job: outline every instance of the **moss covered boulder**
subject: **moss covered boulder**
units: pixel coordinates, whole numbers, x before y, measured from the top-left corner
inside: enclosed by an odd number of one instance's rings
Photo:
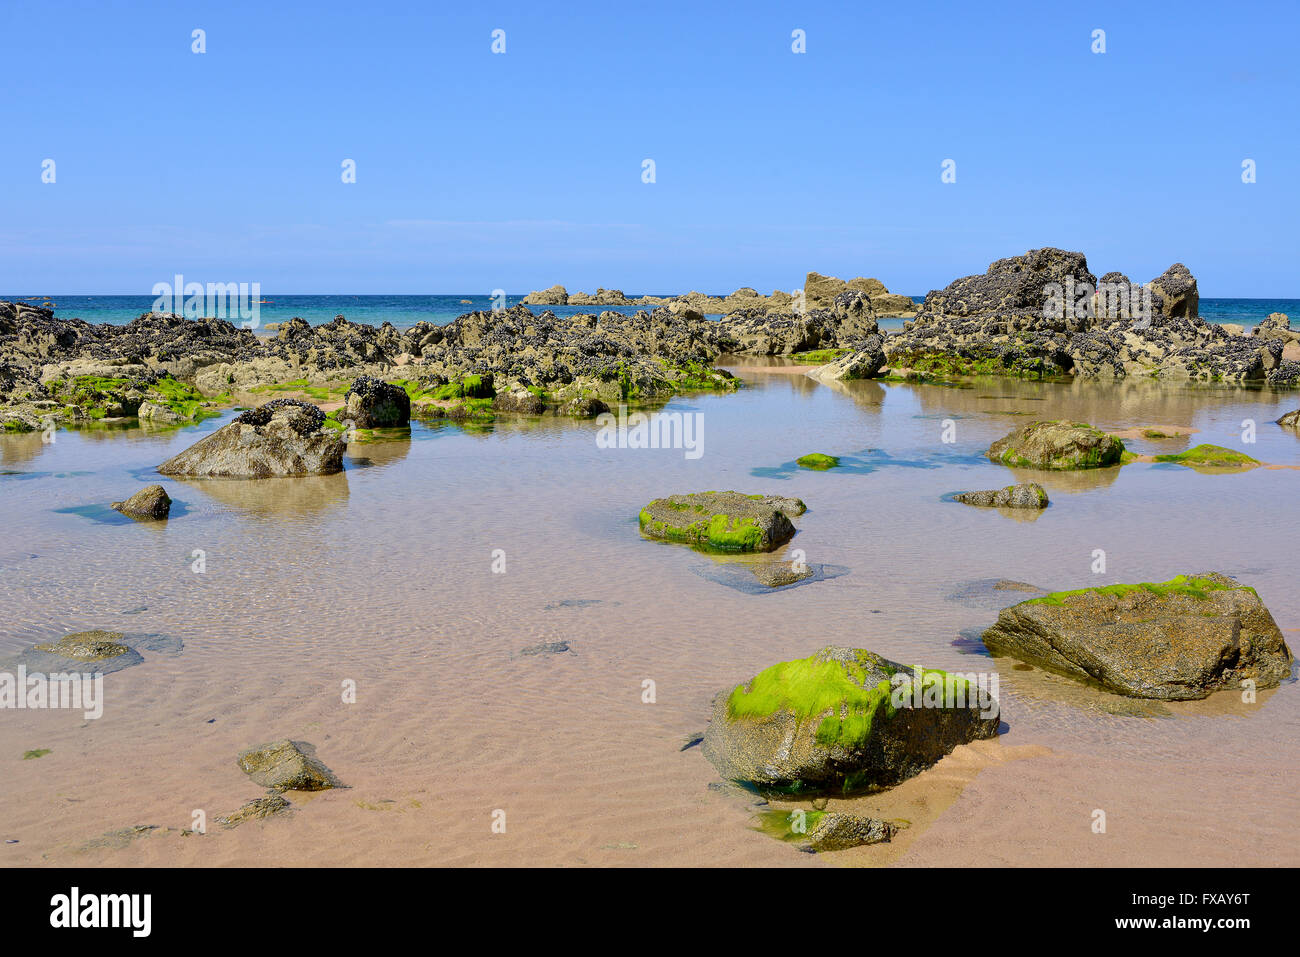
[[[820,453],[811,453],[800,457],[795,461],[798,466],[805,469],[823,471],[840,466],[840,461],[838,457]]]
[[[1180,453],[1154,456],[1156,462],[1181,465],[1197,469],[1234,471],[1254,468],[1262,463],[1248,455],[1224,447],[1211,444],[1202,444]]]
[[[705,551],[718,552],[750,552],[771,551],[788,541],[796,533],[790,517],[803,514],[807,508],[800,499],[765,495],[749,495],[734,491],[712,491],[674,495],[652,501],[639,512],[639,523],[642,534],[649,538],[688,544]]]
[[[1046,508],[1050,503],[1045,490],[1035,482],[1010,486],[995,490],[963,492],[953,495],[954,500],[961,503],[981,507],[997,507],[1039,509]]]
[[[1085,423],[1075,423],[1067,421],[1039,421],[1024,426],[992,444],[986,455],[993,461],[1006,466],[1047,470],[1074,470],[1098,468],[1121,464],[1126,449],[1122,441]]]
[[[237,759],[238,766],[258,784],[278,792],[289,790],[314,791],[324,790],[341,786],[333,772],[315,757],[314,748],[308,744],[285,739],[260,746],[241,753]]]
[[[168,518],[171,501],[163,486],[155,484],[147,487],[131,496],[125,501],[111,503],[112,508],[132,518],[143,520],[160,520]]]
[[[949,691],[926,698],[911,691],[917,670],[860,649],[828,647],[807,658],[777,664],[715,699],[713,715],[703,742],[703,753],[724,778],[766,790],[789,792],[853,792],[891,787],[931,766],[959,744],[997,735],[996,699],[983,698],[963,677],[930,670],[922,671],[932,690],[936,684]]]
[[[1251,678],[1258,688],[1274,687],[1290,673],[1292,655],[1272,617],[1254,590],[1222,574],[1210,572],[1197,575],[1182,575],[1162,583],[1123,584],[1047,594],[1003,609],[996,624],[983,634],[984,644],[996,655],[1006,655],[1128,696],[1166,700],[1198,699],[1220,689],[1239,689],[1242,681]]]

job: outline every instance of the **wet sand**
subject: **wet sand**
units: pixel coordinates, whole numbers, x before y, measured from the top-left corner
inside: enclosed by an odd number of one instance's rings
[[[825,386],[799,374],[749,371],[740,394],[676,399],[668,409],[704,413],[704,456],[688,461],[680,450],[597,449],[594,423],[501,423],[488,432],[414,426],[411,441],[354,445],[344,476],[259,482],[162,482],[179,506],[165,526],[107,524],[56,509],[115,501],[158,478],[150,469],[220,422],[178,432],[62,432],[50,447],[34,436],[0,436],[0,475],[1,565],[8,611],[0,625],[0,656],[71,630],[95,628],[181,637],[185,650],[106,677],[103,719],[62,711],[0,711],[0,842],[2,864],[211,865],[353,864],[873,866],[877,865],[1296,865],[1300,709],[1293,681],[1245,706],[1233,694],[1180,705],[1131,702],[981,655],[969,639],[1021,594],[994,593],[981,583],[1007,578],[1059,589],[1220,569],[1256,587],[1294,648],[1300,635],[1289,468],[1212,475],[1158,463],[1063,475],[1004,469],[981,457],[991,441],[1032,418],[1068,418],[1114,429],[1159,422],[1278,465],[1300,465],[1300,439],[1272,423],[1300,399],[1260,391],[1131,383],[1052,385],[990,380],[968,388],[865,382]],[[755,797],[723,786],[688,736],[706,726],[713,694],[779,660],[805,655],[830,642],[950,670],[1000,673],[1004,735],[960,749],[899,789],[833,805],[912,822],[891,844],[811,856],[751,829]],[[746,595],[693,573],[703,555],[639,539],[635,513],[650,497],[711,487],[799,495],[811,506],[790,546],[850,574],[772,595]],[[234,764],[239,750],[284,736],[309,742],[349,788],[290,797],[293,815],[224,831],[214,821],[263,793]],[[947,492],[1039,480],[1054,503],[1030,522],[941,500]],[[134,825],[189,828],[196,808],[207,813],[207,835],[153,834],[116,847],[79,848],[109,831]],[[844,456],[847,467],[819,474],[792,467],[794,458],[812,450]],[[1128,442],[1141,455],[1181,450],[1184,439]],[[569,653],[519,656],[523,647],[567,640]],[[1257,420],[1258,443],[1240,444],[1243,419]],[[1107,551],[1107,573],[1092,574],[1095,548]],[[506,573],[492,573],[493,549],[506,551]],[[357,703],[341,701],[344,680],[357,682]],[[190,571],[195,548],[206,552],[206,573]],[[1107,833],[1092,833],[1095,810],[1106,811]],[[941,442],[944,420],[956,422],[956,443]],[[656,703],[642,703],[644,680],[655,681]],[[492,833],[495,810],[505,810],[506,833]]]

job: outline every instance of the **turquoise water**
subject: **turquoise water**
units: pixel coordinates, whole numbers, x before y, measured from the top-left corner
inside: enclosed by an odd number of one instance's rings
[[[493,300],[487,295],[277,295],[263,294],[258,321],[262,326],[300,316],[313,324],[327,322],[340,314],[352,321],[377,325],[387,321],[399,328],[409,327],[421,321],[444,324],[469,311],[491,308]],[[0,300],[55,302],[55,314],[61,318],[80,318],[91,323],[124,324],[150,310],[155,300],[154,296],[41,296],[0,294]],[[1200,299],[1200,314],[1209,321],[1217,323],[1236,323],[1251,327],[1272,312],[1281,312],[1300,319],[1300,299],[1204,299]],[[566,307],[533,307],[538,310],[551,308],[560,315],[609,310],[630,313],[644,307],[629,306],[619,307],[570,306]],[[899,328],[903,320],[882,321],[883,328]],[[507,306],[521,302],[522,295],[506,297]]]

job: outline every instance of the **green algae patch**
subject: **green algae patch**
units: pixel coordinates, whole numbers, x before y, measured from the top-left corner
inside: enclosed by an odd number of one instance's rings
[[[806,840],[808,832],[813,830],[821,819],[825,816],[826,812],[814,809],[805,811],[770,810],[759,812],[755,815],[755,824],[754,829],[776,839],[787,842],[793,842]],[[802,830],[796,830],[796,824],[800,819],[802,814]]]
[[[1253,593],[1253,589],[1235,583],[1226,583],[1205,577],[1180,575],[1168,581],[1159,583],[1114,584],[1099,587],[1056,592],[1037,598],[1027,600],[1024,604],[1040,604],[1064,606],[1068,599],[1089,594],[1106,595],[1120,597],[1142,591],[1161,597],[1179,596],[1199,600],[1206,600],[1211,592],[1245,588]]]
[[[1196,468],[1227,469],[1237,470],[1250,468],[1263,464],[1259,461],[1247,455],[1224,447],[1211,444],[1202,444],[1180,453],[1154,456],[1154,462],[1176,464]]]
[[[1029,379],[1057,379],[1066,377],[1066,371],[1031,348],[1025,349],[1014,348],[1003,351],[988,349],[971,349],[960,353],[923,350],[915,350],[891,354],[889,364],[891,370],[905,369],[922,379],[942,380],[982,376],[999,376]]]
[[[800,457],[795,461],[799,467],[811,470],[823,471],[840,466],[839,457],[818,453],[811,453]]]
[[[51,749],[42,748],[40,749],[34,749],[25,751],[23,755],[23,760],[27,760],[38,759],[52,753]]]
[[[832,348],[792,353],[789,358],[805,364],[824,365],[851,353],[852,349],[842,348]]]
[[[868,653],[860,650],[855,661],[826,660],[821,654],[774,665],[755,676],[747,685],[737,686],[728,698],[727,711],[731,719],[763,718],[786,710],[801,722],[821,717],[816,733],[816,741],[821,745],[850,747],[862,743],[870,736],[873,720],[883,707],[886,719],[897,713],[891,701],[889,679],[870,684],[866,667],[873,666],[893,675],[894,669]]]

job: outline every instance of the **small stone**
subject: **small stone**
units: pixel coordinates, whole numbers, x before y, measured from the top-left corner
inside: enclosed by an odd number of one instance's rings
[[[159,520],[168,518],[171,500],[162,486],[157,484],[149,486],[122,502],[114,502],[111,507],[133,518],[148,520]]]

